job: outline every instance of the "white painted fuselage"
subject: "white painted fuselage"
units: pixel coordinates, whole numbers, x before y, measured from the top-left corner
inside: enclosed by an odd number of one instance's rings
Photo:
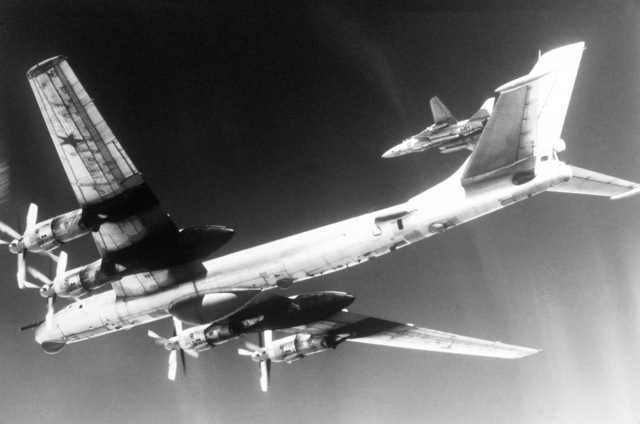
[[[36,329],[36,340],[40,343],[51,341],[74,342],[146,323],[169,316],[169,307],[179,301],[210,293],[262,289],[287,285],[356,265],[506,206],[540,193],[568,181],[572,175],[571,167],[555,159],[537,164],[535,179],[521,185],[515,185],[509,175],[462,187],[460,180],[466,163],[447,180],[399,205],[329,225],[204,262],[207,272],[205,277],[192,281],[185,281],[149,295],[131,298],[117,298],[113,290],[97,294],[78,301],[57,312],[49,329],[44,323]]]

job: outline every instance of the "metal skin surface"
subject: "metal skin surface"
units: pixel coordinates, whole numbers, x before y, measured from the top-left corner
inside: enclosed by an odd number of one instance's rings
[[[300,336],[298,345],[306,354],[332,347],[325,336],[337,337],[344,330],[352,341],[408,348],[510,358],[530,355],[537,351],[375,319],[371,321],[376,328],[367,328],[367,317],[339,312],[314,324],[295,329],[297,317],[254,328],[252,319],[261,314],[251,309],[260,291],[278,287],[284,288],[307,279],[352,267],[545,191],[566,191],[622,198],[639,193],[640,185],[567,165],[558,158],[556,151],[584,45],[580,42],[543,54],[530,75],[506,86],[509,91],[500,94],[470,158],[448,179],[401,204],[203,262],[197,261],[232,236],[231,230],[216,226],[180,233],[164,212],[93,105],[82,100],[90,99],[66,62],[55,57],[33,68],[29,77],[57,149],[80,204],[94,213],[108,206],[115,212],[128,205],[121,217],[117,213],[93,235],[103,258],[117,270],[117,264],[136,271],[112,283],[112,290],[81,299],[54,314],[36,328],[36,339],[47,353],[57,353],[64,345],[169,317],[171,311],[197,324],[212,320],[211,339],[232,337],[231,330],[223,325],[244,320],[254,331],[277,330],[309,333],[308,344]],[[456,123],[444,105],[435,100],[431,105],[436,125]],[[170,259],[182,240],[192,250],[180,260]],[[107,173],[110,186],[103,184],[100,173]],[[75,170],[86,173],[86,179],[76,178]],[[147,249],[164,242],[164,249]],[[147,193],[141,201],[135,193]],[[103,150],[88,148],[97,143]],[[83,109],[83,115],[69,112]]]
[[[207,272],[204,278],[180,283],[158,292],[135,298],[117,298],[114,291],[108,291],[73,303],[55,314],[53,327],[49,329],[43,324],[36,329],[36,341],[44,346],[48,343],[71,343],[168,317],[171,306],[178,302],[212,293],[268,289],[277,285],[279,280],[288,279],[297,282],[351,267],[438,233],[434,228],[450,228],[542,192],[571,178],[571,169],[562,162],[553,160],[541,163],[533,180],[521,185],[514,185],[510,175],[493,179],[465,188],[461,185],[460,178],[466,163],[450,178],[400,205],[364,215],[204,262]],[[393,211],[410,211],[399,219],[375,222],[377,217],[394,216]]]
[[[438,147],[442,153],[448,153],[454,151],[465,149],[477,143],[486,122],[486,118],[484,121],[462,121],[455,125],[442,129],[437,129],[428,134],[413,136],[390,149],[381,156],[384,158],[389,158],[401,156],[406,154],[417,153],[430,149]]]
[[[385,152],[381,157],[386,158],[391,158],[413,153],[417,153],[437,147],[441,153],[449,153],[466,149],[470,150],[474,149],[491,114],[494,102],[493,98],[488,99],[470,119],[458,122],[455,118],[438,98],[434,97],[430,100],[434,123],[420,133],[409,138]]]
[[[322,336],[314,336],[307,334],[298,334],[277,340],[266,346],[265,351],[260,353],[252,358],[255,361],[262,361],[268,359],[274,362],[292,362],[301,359],[306,356],[324,351],[336,347],[337,343],[330,337]]]
[[[352,295],[346,293],[325,291],[321,292],[303,294],[288,298],[277,296],[268,297],[266,301],[258,302],[245,308],[228,318],[227,322],[200,325],[186,329],[180,334],[166,340],[164,345],[167,350],[173,350],[182,349],[200,352],[234,339],[250,334],[268,330],[275,330],[283,328],[305,325],[327,318],[350,305],[356,298]]]
[[[86,225],[83,219],[83,212],[81,208],[77,210],[60,215],[37,224],[32,229],[28,229],[21,238],[15,240],[9,245],[9,249],[12,253],[47,251],[53,250],[65,243],[89,233],[91,227]]]

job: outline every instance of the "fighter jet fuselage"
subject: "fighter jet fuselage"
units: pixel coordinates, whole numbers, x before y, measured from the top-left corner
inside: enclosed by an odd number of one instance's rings
[[[390,158],[418,152],[437,147],[442,154],[466,149],[473,150],[490,116],[493,107],[494,99],[490,97],[483,105],[470,119],[458,122],[455,118],[438,98],[434,97],[430,100],[434,123],[418,134],[411,137],[384,153],[382,158]]]

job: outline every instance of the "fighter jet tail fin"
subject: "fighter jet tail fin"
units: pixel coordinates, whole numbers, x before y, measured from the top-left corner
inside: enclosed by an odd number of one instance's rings
[[[495,98],[491,97],[485,101],[481,107],[468,121],[476,121],[486,119],[491,115],[494,106]]]
[[[430,104],[434,122],[435,125],[442,124],[448,124],[452,125],[458,122],[448,109],[437,96],[430,99]]]
[[[609,197],[613,200],[621,199],[633,196],[640,193],[640,184],[638,184],[574,166],[570,166],[572,170],[573,176],[569,182],[550,188],[549,191],[578,194],[604,196]]]

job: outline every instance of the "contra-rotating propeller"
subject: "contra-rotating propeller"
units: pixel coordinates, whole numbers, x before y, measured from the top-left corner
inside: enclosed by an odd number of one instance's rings
[[[40,281],[44,285],[38,286],[23,279],[23,288],[32,288],[39,289],[41,296],[46,297],[47,299],[47,312],[45,321],[48,329],[52,329],[54,310],[53,304],[57,296],[53,285],[53,281],[36,269],[32,267],[26,267],[30,275]],[[60,254],[56,269],[56,279],[62,276],[66,270],[67,260],[67,253],[63,251]]]
[[[180,346],[179,337],[182,333],[182,322],[174,316],[173,319],[174,325],[173,336],[169,339],[163,338],[153,331],[151,330],[148,331],[148,336],[155,339],[156,344],[163,345],[165,349],[170,350],[169,363],[168,378],[171,380],[175,380],[177,372],[177,353],[180,352],[181,363],[182,363],[183,374],[186,375],[186,368],[185,353],[194,358],[198,358],[198,352],[191,349],[184,349]]]
[[[270,330],[259,333],[259,347],[250,342],[246,342],[245,345],[248,349],[238,349],[238,354],[242,356],[250,356],[253,361],[260,363],[260,384],[262,392],[267,392],[270,380],[270,376],[271,362],[266,351],[266,347],[272,342],[272,331]]]
[[[8,244],[9,251],[18,255],[17,262],[17,279],[19,288],[23,289],[27,287],[26,282],[26,272],[25,259],[27,251],[24,248],[20,249],[20,243],[23,237],[19,230],[17,231],[7,224],[0,221],[0,232],[1,232],[15,239],[11,243],[0,239],[0,244]],[[31,203],[27,214],[25,232],[31,229],[37,223],[38,207],[36,204]],[[39,251],[38,253],[45,255],[49,257],[57,263],[59,260],[58,256],[48,251]]]

